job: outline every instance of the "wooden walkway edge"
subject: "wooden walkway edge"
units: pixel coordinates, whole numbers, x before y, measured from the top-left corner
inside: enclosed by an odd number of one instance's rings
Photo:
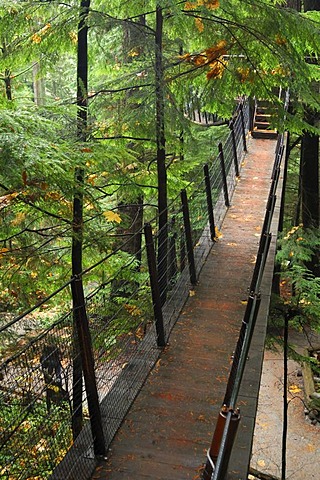
[[[228,372],[244,312],[268,196],[276,142],[272,140],[251,139],[234,197],[223,224],[222,237],[213,247],[201,272],[199,283],[187,302],[171,334],[170,342],[153,369],[112,443],[107,460],[98,465],[91,479],[130,480],[140,479],[167,480],[198,480],[209,448],[216,419],[224,397]],[[266,321],[269,304],[278,213],[280,207],[276,207],[273,230],[274,234],[261,290],[262,301],[238,403],[242,418],[230,463],[228,480],[246,480],[250,457],[266,330]]]

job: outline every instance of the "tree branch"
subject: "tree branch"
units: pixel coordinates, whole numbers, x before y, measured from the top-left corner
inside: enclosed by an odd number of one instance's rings
[[[126,139],[136,141],[146,141],[155,142],[155,140],[150,138],[141,138],[128,136],[122,135],[115,135],[117,136],[105,137],[93,137],[94,140],[107,140],[122,139]]]
[[[72,222],[58,215],[48,211],[36,205],[32,202],[27,199],[22,198],[22,197],[19,192],[17,197],[13,200],[17,201],[18,198],[22,203],[23,203],[30,206],[38,211],[58,220],[62,221],[68,224],[71,224]],[[0,183],[0,188],[3,188],[8,194],[11,190],[7,187],[4,184]]]
[[[121,92],[134,90],[146,87],[154,86],[150,82],[149,84],[137,85],[128,87],[124,87],[116,89],[102,89],[92,94],[88,95],[88,99],[91,99],[101,94],[102,93],[108,94],[119,93]]]

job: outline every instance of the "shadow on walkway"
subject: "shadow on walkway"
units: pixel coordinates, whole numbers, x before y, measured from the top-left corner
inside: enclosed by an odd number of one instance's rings
[[[115,438],[108,454],[108,460],[97,467],[91,479],[130,480],[138,479],[169,480],[198,479],[210,445],[215,423],[224,397],[227,379],[233,354],[243,317],[265,212],[276,145],[275,140],[251,139],[248,153],[244,160],[240,178],[230,207],[223,224],[222,236],[212,249],[200,275],[199,283],[190,297],[172,332],[168,345],[152,371]],[[242,417],[230,464],[228,479],[245,480],[249,463],[261,370],[272,274],[273,270],[274,238],[271,247],[262,285],[262,301],[238,403]],[[273,231],[276,235],[278,207],[276,207]]]

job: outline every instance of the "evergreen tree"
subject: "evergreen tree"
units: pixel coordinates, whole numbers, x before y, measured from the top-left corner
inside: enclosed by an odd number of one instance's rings
[[[182,187],[195,178],[192,172],[207,157],[200,145],[208,145],[213,134],[195,126],[184,112],[192,104],[198,104],[206,111],[229,119],[239,95],[270,99],[276,108],[272,123],[280,130],[287,128],[299,136],[305,131],[317,133],[317,126],[309,124],[302,108],[309,108],[316,114],[319,109],[319,98],[313,87],[318,78],[318,65],[304,62],[306,57],[316,57],[319,51],[319,26],[317,12],[299,12],[283,6],[284,2],[271,1],[205,0],[183,2],[149,1],[124,4],[118,0],[107,3],[103,0],[92,0],[88,17],[88,114],[85,145],[79,147],[74,123],[76,98],[76,58],[78,2],[30,2],[2,2],[0,23],[1,39],[0,68],[2,83],[1,105],[8,121],[2,121],[2,164],[6,167],[11,162],[10,176],[2,178],[2,196],[19,192],[19,203],[29,194],[28,207],[37,217],[36,231],[39,224],[51,238],[51,252],[59,251],[60,261],[55,258],[53,279],[68,277],[71,267],[70,250],[72,235],[72,170],[77,164],[83,168],[83,226],[84,265],[88,265],[105,253],[114,242],[108,232],[120,223],[126,229],[125,217],[132,224],[133,216],[143,208],[135,200],[143,198],[147,217],[152,218],[156,212],[155,208],[146,206],[157,204],[161,231],[167,227],[167,198],[174,198]],[[30,228],[3,204],[3,218],[6,232],[3,236],[3,248],[8,248],[10,253],[4,252],[19,269],[26,256],[15,262],[18,252],[30,252],[23,243],[30,246],[38,237],[36,252],[49,252],[49,242],[42,246],[39,233],[26,241]],[[36,79],[45,78],[45,106],[35,108],[33,101],[33,66],[35,62],[40,68]],[[283,106],[277,92],[279,86],[290,89],[294,114],[288,114],[283,124]],[[64,166],[51,175],[50,161],[58,155]],[[15,122],[20,113],[19,142],[28,146],[18,150]],[[33,118],[28,128],[22,127],[20,111]],[[181,131],[184,131],[184,154],[181,155]],[[38,161],[31,160],[32,153],[39,152]],[[52,134],[46,133],[49,123]],[[117,213],[119,199],[122,204]]]

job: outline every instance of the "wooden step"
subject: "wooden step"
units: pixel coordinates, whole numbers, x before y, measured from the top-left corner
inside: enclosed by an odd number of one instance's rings
[[[254,126],[253,130],[251,134],[253,138],[258,138],[273,139],[277,138],[277,132],[270,126],[270,122],[272,117],[272,113],[274,110],[274,106],[267,100],[262,99],[257,101],[255,116],[254,121]]]
[[[273,105],[267,100],[259,99],[258,98],[257,103],[258,108],[261,107],[269,108]]]
[[[254,128],[261,129],[265,130],[270,129],[270,123],[266,121],[256,121],[254,124]]]
[[[261,138],[268,139],[276,139],[278,135],[278,134],[275,130],[267,129],[266,130],[260,129],[256,129],[251,132],[251,136],[254,138],[258,138],[263,139]]]
[[[269,121],[271,118],[271,114],[266,114],[258,113],[257,115],[256,113],[255,119],[255,123],[256,121],[259,122],[269,122]]]

